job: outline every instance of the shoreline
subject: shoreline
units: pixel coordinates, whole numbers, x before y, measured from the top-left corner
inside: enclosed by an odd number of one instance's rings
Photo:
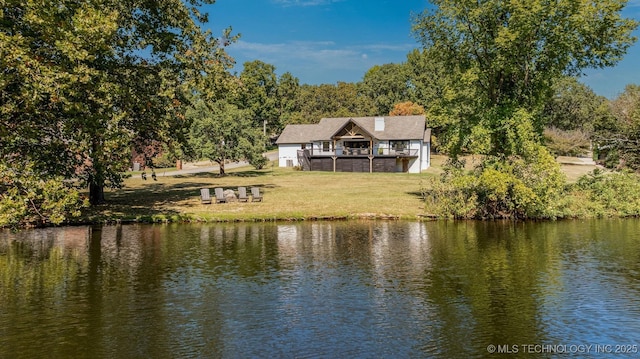
[[[38,227],[50,227],[113,224],[160,223],[238,223],[372,220],[448,221],[455,220],[434,215],[423,199],[424,182],[442,172],[441,165],[445,160],[445,156],[433,155],[431,168],[419,174],[391,173],[309,172],[277,167],[273,161],[260,171],[246,165],[229,166],[226,176],[219,176],[208,166],[202,166],[197,173],[190,168],[188,173],[174,172],[170,175],[158,176],[156,180],[146,180],[136,175],[126,179],[123,187],[119,189],[105,189],[106,204],[84,208],[80,217],[72,218],[59,225],[44,224]],[[219,187],[236,191],[239,186],[259,188],[265,199],[261,202],[234,202],[218,204],[203,204],[200,197],[200,188],[214,189]],[[602,218],[626,218],[615,213],[577,211],[558,211],[559,217],[544,219],[533,218],[521,220],[507,219],[513,221],[528,221]],[[588,165],[561,164],[570,182],[596,168]],[[503,220],[499,219],[476,219],[476,221]]]

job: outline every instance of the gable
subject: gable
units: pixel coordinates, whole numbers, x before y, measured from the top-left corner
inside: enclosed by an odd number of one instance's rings
[[[371,137],[375,137],[370,134],[359,126],[354,121],[350,119],[338,132],[331,136],[331,138],[338,139],[363,139]]]

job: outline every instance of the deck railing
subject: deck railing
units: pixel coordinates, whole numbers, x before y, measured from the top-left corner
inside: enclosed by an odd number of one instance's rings
[[[347,148],[339,149],[335,151],[326,151],[318,150],[314,149],[308,150],[311,156],[367,156],[371,153],[370,149],[366,148],[359,148],[355,149]],[[380,148],[373,151],[373,156],[388,156],[411,157],[417,157],[419,153],[419,149],[414,149],[396,150],[390,149]]]

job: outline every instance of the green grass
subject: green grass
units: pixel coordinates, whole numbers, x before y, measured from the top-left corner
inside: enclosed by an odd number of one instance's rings
[[[146,181],[137,176],[126,179],[124,188],[117,190],[108,190],[105,195],[108,204],[91,208],[81,220],[86,222],[131,221],[154,222],[206,221],[253,221],[376,218],[417,219],[428,213],[420,192],[425,178],[442,173],[441,165],[445,161],[443,156],[432,156],[432,168],[420,174],[394,173],[353,173],[307,172],[275,167],[271,164],[261,171],[248,167],[227,170],[227,176],[220,177],[215,173],[202,173],[180,176],[163,176],[158,171],[158,181],[152,181],[149,175]],[[235,202],[220,204],[200,204],[200,189],[220,187],[237,190],[238,186],[259,186],[264,195],[264,202],[246,203]],[[581,165],[580,171],[585,173],[593,169]],[[572,180],[577,175],[576,168],[570,168]]]

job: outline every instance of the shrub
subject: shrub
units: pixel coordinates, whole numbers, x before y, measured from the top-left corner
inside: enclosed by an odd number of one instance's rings
[[[587,198],[588,213],[598,217],[609,216],[620,216],[624,217],[633,216],[640,216],[640,177],[635,173],[628,171],[608,173],[597,169],[587,175],[580,177],[573,187],[573,193],[574,197],[582,196]]]
[[[255,153],[249,157],[248,160],[249,164],[254,167],[254,168],[259,170],[263,168],[270,161],[265,156],[260,153]]]
[[[532,146],[527,153],[527,157],[513,156],[508,158],[486,157],[476,169],[465,173],[460,166],[448,166],[440,179],[430,179],[429,188],[424,191],[426,207],[440,217],[489,219],[504,218],[514,219],[537,218],[556,218],[562,213],[559,204],[559,200],[564,190],[565,180],[559,166],[543,146]]]
[[[13,228],[27,226],[40,226],[50,224],[61,224],[70,218],[79,216],[82,208],[88,206],[88,200],[82,199],[79,193],[60,178],[45,178],[35,172],[29,164],[22,166],[11,166],[0,161],[0,227],[9,227]]]
[[[463,182],[474,180],[469,176],[456,176],[454,181],[449,181],[444,177],[440,179],[433,177],[428,179],[426,188],[422,189],[426,210],[436,217],[444,218],[467,219],[475,217],[475,211],[477,207],[477,195],[470,189],[474,187],[473,184]]]

